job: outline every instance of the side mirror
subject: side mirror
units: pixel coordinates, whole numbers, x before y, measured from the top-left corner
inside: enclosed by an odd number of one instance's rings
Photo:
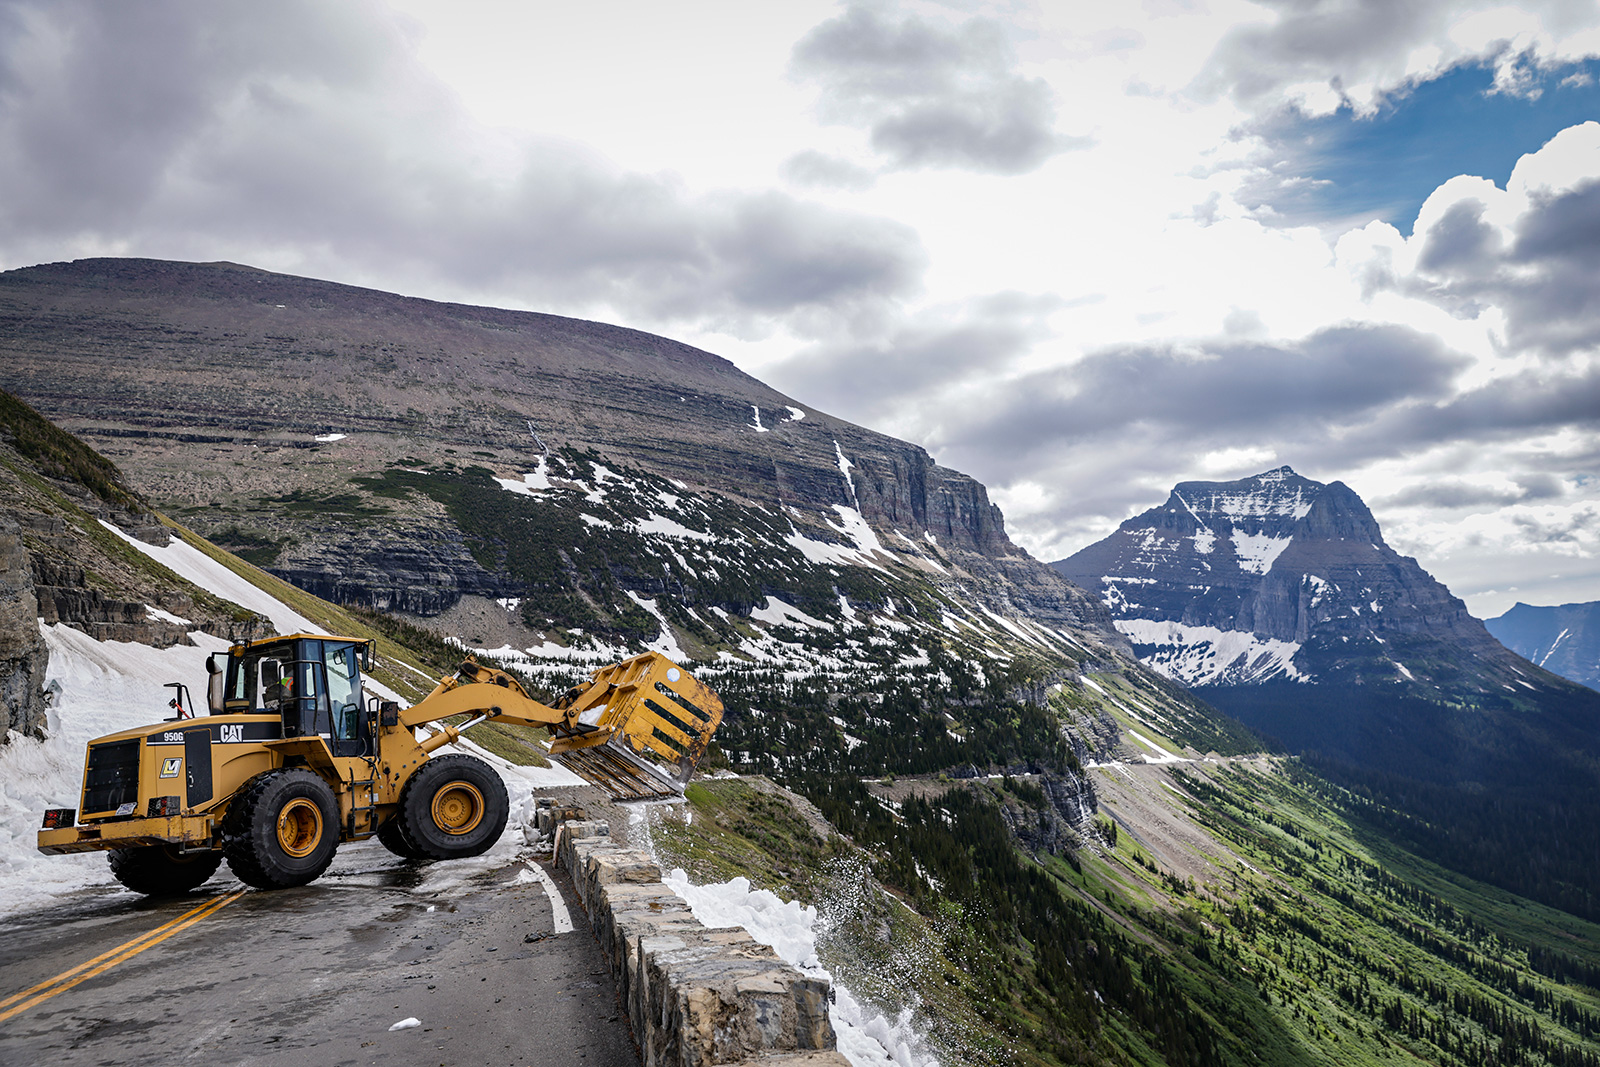
[[[216,654],[213,653],[207,656],[206,664],[206,668],[209,674],[216,674],[221,673],[222,667],[218,664]]]
[[[363,672],[370,673],[373,669],[375,657],[374,655],[375,641],[369,640],[362,645],[361,656],[361,668]]]
[[[381,727],[394,727],[399,725],[400,708],[398,703],[391,701],[385,701],[380,705],[379,718]]]

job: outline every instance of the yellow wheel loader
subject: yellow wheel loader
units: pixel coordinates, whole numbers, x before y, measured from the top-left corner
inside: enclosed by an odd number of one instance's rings
[[[127,888],[156,896],[188,892],[207,880],[225,858],[240,880],[263,889],[304,885],[326,871],[340,842],[376,836],[390,851],[413,859],[449,859],[482,854],[497,841],[507,822],[509,802],[503,779],[488,763],[467,754],[431,755],[477,723],[495,721],[547,728],[551,754],[579,775],[621,799],[672,795],[686,784],[722,717],[722,702],[713,692],[659,653],[646,653],[599,670],[552,706],[536,701],[510,674],[468,660],[409,709],[366,692],[362,672],[371,670],[372,642],[363,639],[297,634],[236,644],[209,659],[208,716],[196,716],[185,685],[170,682],[176,718],[95,739],[88,744],[80,809],[49,809],[38,837],[39,850],[49,855],[108,849],[112,872]],[[435,731],[419,740],[415,731],[425,726]]]

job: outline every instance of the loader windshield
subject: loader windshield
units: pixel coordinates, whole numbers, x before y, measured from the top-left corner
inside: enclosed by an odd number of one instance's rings
[[[361,643],[333,638],[324,640],[301,637],[230,650],[224,693],[224,711],[281,714],[284,737],[321,735],[336,756],[368,755],[372,734],[364,710],[365,701],[360,666]]]

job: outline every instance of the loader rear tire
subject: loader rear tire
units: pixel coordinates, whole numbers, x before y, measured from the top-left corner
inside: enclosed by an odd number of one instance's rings
[[[455,754],[429,759],[414,773],[401,792],[399,813],[394,820],[403,839],[415,848],[418,858],[451,859],[481,855],[498,841],[508,820],[509,800],[503,780],[487,763],[473,756]]]
[[[303,769],[281,769],[265,772],[250,781],[229,809],[224,828],[224,851],[232,872],[245,883],[260,888],[285,888],[307,884],[321,875],[331,863],[339,841],[340,828],[337,803],[330,787],[318,776]]]
[[[182,854],[170,845],[155,845],[116,850],[109,853],[109,864],[113,876],[128,889],[141,894],[160,897],[183,895],[199,887],[216,872],[222,861],[222,853],[217,851]]]

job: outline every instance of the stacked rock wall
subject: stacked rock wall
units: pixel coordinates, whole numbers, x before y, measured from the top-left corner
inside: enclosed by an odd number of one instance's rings
[[[769,1067],[848,1067],[848,1061],[838,1052],[828,1012],[830,989],[827,981],[802,974],[740,928],[708,929],[695,919],[687,903],[661,882],[661,870],[648,852],[612,843],[606,822],[561,819],[564,810],[545,806],[538,811],[539,830],[555,834],[555,863],[569,871],[600,945],[611,965],[647,1067],[708,1067],[715,1064],[756,1063]]]

